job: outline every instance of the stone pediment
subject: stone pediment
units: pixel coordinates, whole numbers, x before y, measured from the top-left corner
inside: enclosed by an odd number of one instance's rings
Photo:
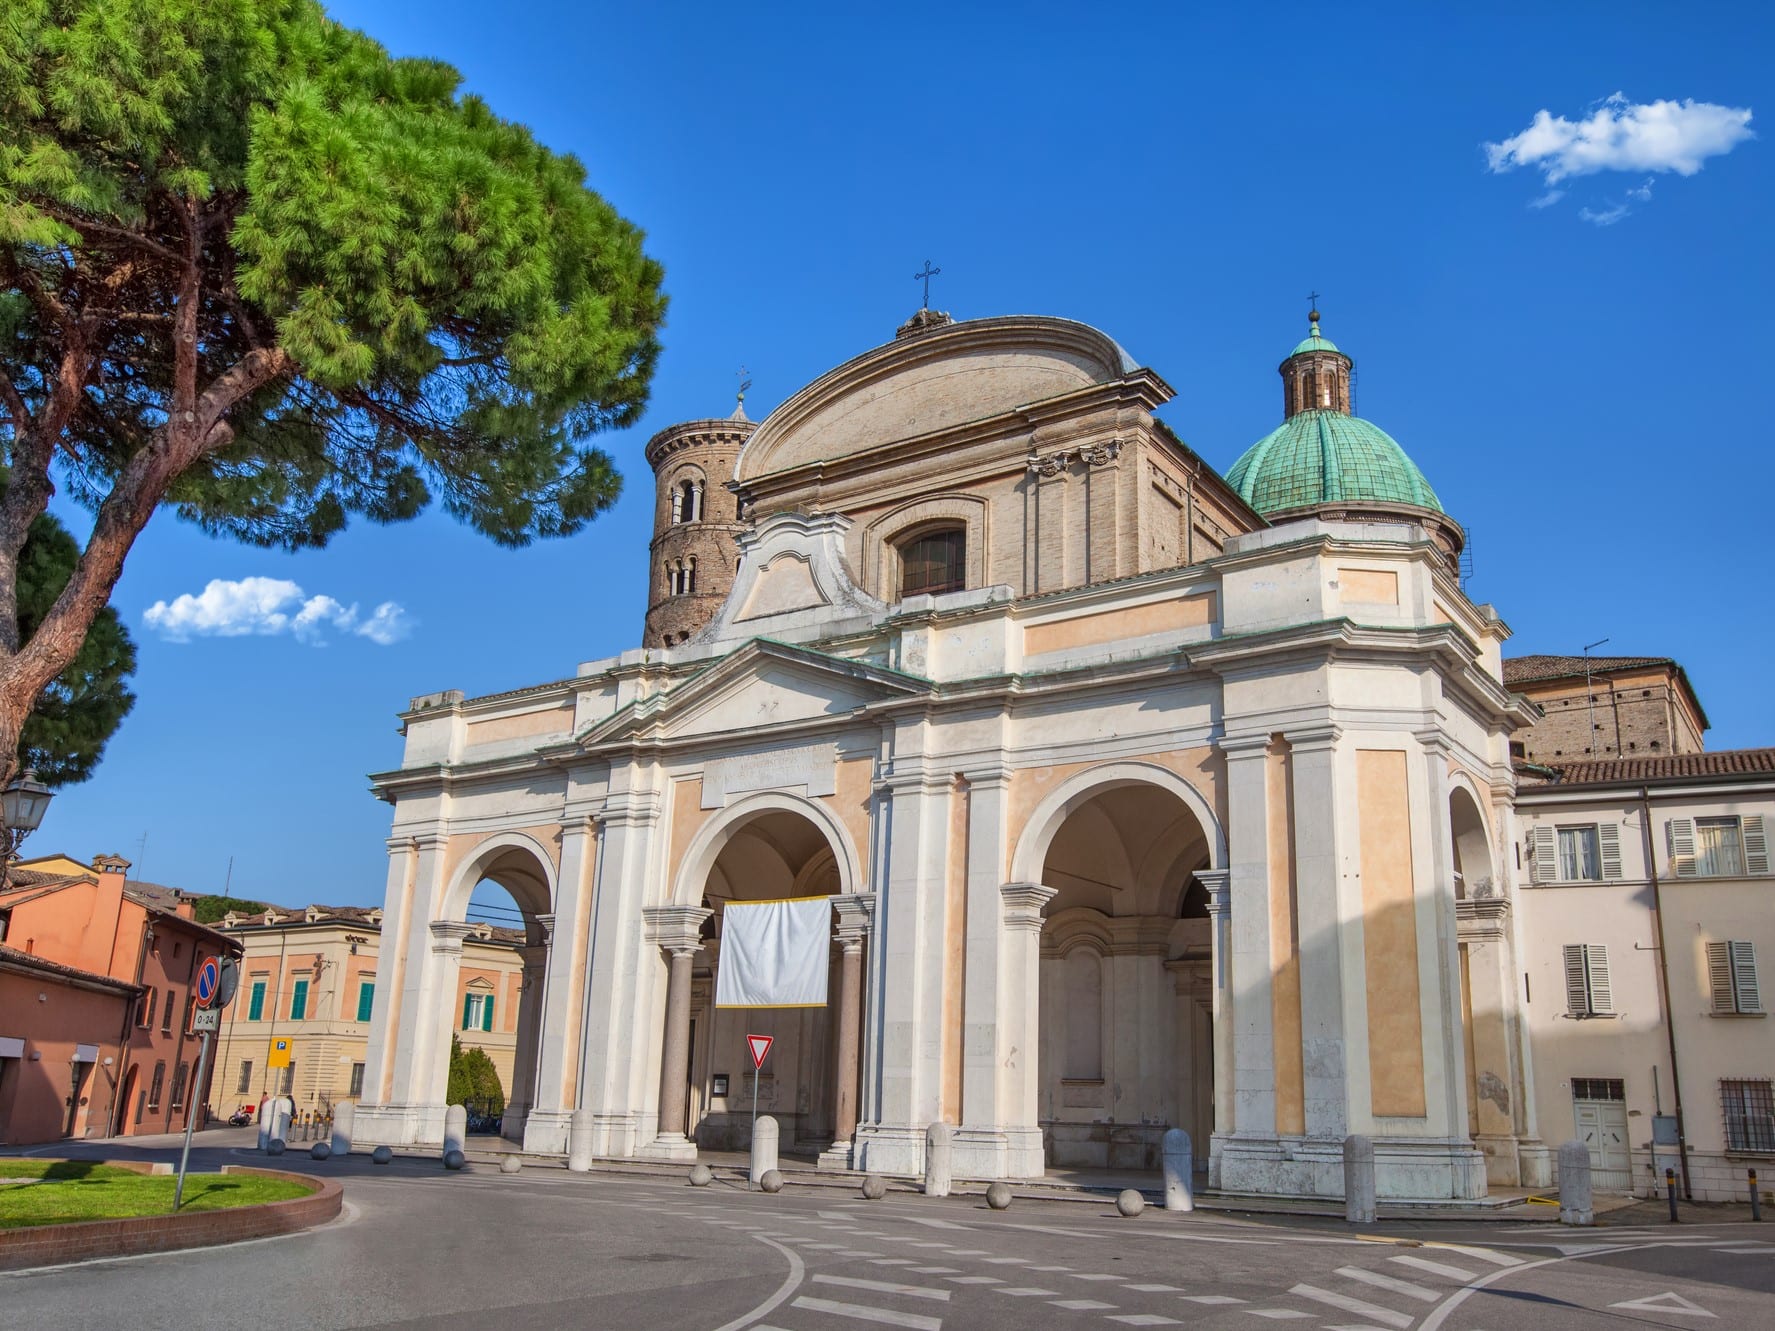
[[[1014,316],[960,322],[906,337],[853,359],[814,382],[770,414],[742,449],[735,470],[741,484],[807,464],[839,458],[883,444],[1005,414],[1024,406],[1138,373],[1140,367],[1109,336],[1080,322],[1046,317]]]
[[[843,717],[869,704],[897,697],[917,696],[930,688],[926,681],[872,665],[764,640],[753,640],[694,676],[613,716],[581,737],[582,748],[646,739],[726,738],[760,728],[773,728]]]
[[[844,557],[844,536],[852,521],[842,515],[783,513],[770,516],[738,538],[742,559],[733,587],[715,618],[694,640],[699,644],[717,644],[766,637],[779,640],[807,641],[829,632],[835,624],[884,616],[890,607],[861,589]]]

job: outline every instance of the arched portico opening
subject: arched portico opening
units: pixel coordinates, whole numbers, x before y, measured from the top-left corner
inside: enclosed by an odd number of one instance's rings
[[[1463,778],[1451,783],[1447,811],[1457,921],[1462,1043],[1466,1088],[1466,1131],[1486,1155],[1488,1182],[1513,1185],[1520,1181],[1516,1139],[1526,1128],[1517,1058],[1518,1042],[1510,1021],[1508,997],[1515,969],[1509,960],[1508,933],[1509,902],[1500,885],[1489,824],[1479,798]]]
[[[755,1088],[746,1035],[772,1036],[770,1055],[756,1083],[756,1111],[778,1120],[782,1153],[810,1158],[828,1151],[836,1163],[848,1163],[858,1100],[862,946],[869,927],[869,899],[855,895],[855,858],[842,829],[821,807],[782,796],[756,796],[735,806],[693,838],[678,871],[677,905],[652,913],[652,938],[667,953],[668,989],[658,1132],[653,1154],[677,1154],[691,1146],[720,1151],[749,1148]],[[826,1007],[788,1009],[720,1009],[715,1006],[725,911],[730,904],[822,896],[834,899],[834,937]]]
[[[491,838],[460,866],[446,894],[442,917],[432,924],[434,948],[442,957],[434,993],[447,1026],[437,1045],[433,1075],[439,1101],[468,1104],[471,1133],[495,1134],[518,1143],[536,1095],[545,977],[553,916],[554,866],[545,848],[527,836],[507,834]],[[449,1071],[452,1038],[465,1050],[483,1050],[497,1073],[501,1101],[492,1103],[459,1085],[451,1095]]]
[[[1189,1131],[1204,1165],[1213,1128],[1212,938],[1206,889],[1195,874],[1216,863],[1221,845],[1217,827],[1198,816],[1201,800],[1138,773],[1106,774],[1100,784],[1086,784],[1058,807],[1041,862],[1039,882],[1055,890],[1046,908],[1041,938],[1037,1111],[1050,1167],[1151,1170],[1158,1167],[1163,1132],[1176,1125]]]

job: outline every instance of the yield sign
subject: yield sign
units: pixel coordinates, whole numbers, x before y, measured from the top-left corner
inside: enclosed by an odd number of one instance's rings
[[[747,1034],[746,1039],[755,1069],[760,1069],[773,1043],[774,1036]]]
[[[1614,1303],[1608,1306],[1615,1308],[1676,1314],[1713,1319],[1717,1316],[1673,1291],[1662,1293],[1634,1300]]]

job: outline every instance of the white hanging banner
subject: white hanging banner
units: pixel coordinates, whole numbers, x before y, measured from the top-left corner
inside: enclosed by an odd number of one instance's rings
[[[827,1005],[831,923],[831,897],[820,897],[728,904],[723,908],[715,1004],[719,1008],[775,1008],[818,1007]]]

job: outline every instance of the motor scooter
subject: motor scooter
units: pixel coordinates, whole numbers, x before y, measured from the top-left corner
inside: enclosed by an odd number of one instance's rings
[[[256,1106],[249,1104],[240,1107],[228,1120],[230,1126],[239,1127],[250,1125],[254,1120]]]

